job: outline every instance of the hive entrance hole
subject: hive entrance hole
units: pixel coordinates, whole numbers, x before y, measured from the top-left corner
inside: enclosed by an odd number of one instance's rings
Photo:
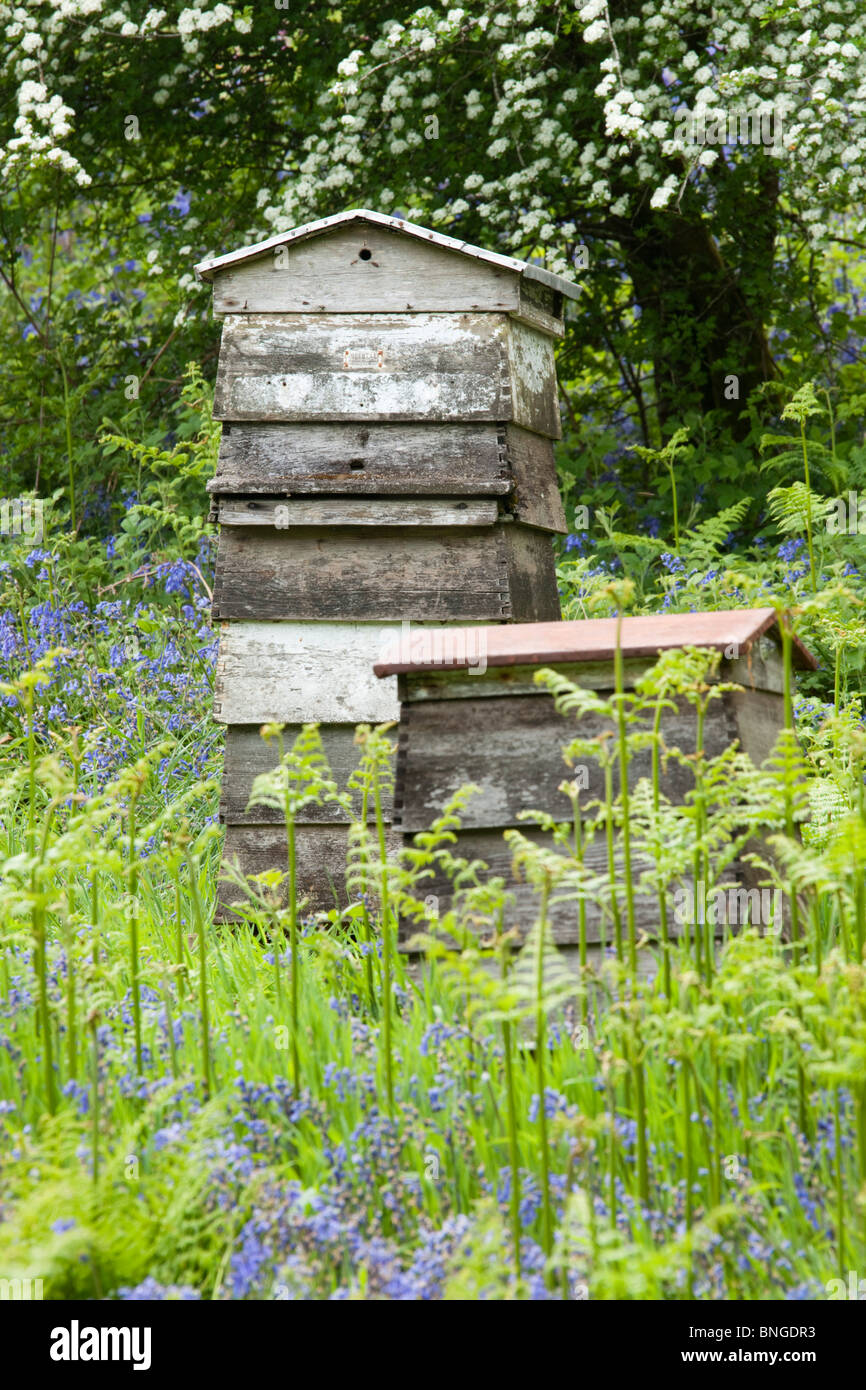
[[[362,248],[359,253],[360,259],[366,261],[372,259],[372,252],[367,248]]]

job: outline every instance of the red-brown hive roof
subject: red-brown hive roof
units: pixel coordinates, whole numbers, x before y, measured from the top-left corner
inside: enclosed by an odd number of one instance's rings
[[[377,677],[437,670],[458,670],[475,664],[482,653],[488,667],[566,663],[612,660],[615,651],[617,619],[601,619],[498,625],[460,629],[463,641],[443,644],[442,660],[424,657],[431,645],[423,640],[424,627],[415,628],[407,640],[399,639],[373,667]],[[722,651],[733,646],[743,656],[760,636],[779,627],[776,611],[771,608],[720,611],[626,617],[622,621],[620,645],[624,658],[655,657],[665,650],[682,646],[709,647]],[[793,640],[793,664],[800,669],[817,669],[818,662],[795,636]],[[417,638],[421,659],[412,659],[412,639]]]

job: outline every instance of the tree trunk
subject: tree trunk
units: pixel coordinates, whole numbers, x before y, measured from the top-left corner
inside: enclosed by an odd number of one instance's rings
[[[725,412],[734,437],[743,438],[749,429],[748,418],[740,418],[751,390],[777,375],[765,332],[761,302],[769,299],[773,238],[770,214],[743,228],[751,237],[742,259],[744,275],[738,276],[727,266],[707,225],[699,219],[689,220],[677,213],[651,213],[631,224],[622,248],[641,313],[646,341],[652,345],[658,419],[662,427],[690,410]],[[775,205],[772,187],[765,187],[761,205],[767,215]],[[752,291],[747,297],[742,285],[747,279]]]

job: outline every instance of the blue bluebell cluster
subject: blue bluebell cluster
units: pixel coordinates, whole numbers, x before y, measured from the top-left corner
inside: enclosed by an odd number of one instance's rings
[[[18,600],[0,604],[0,662],[9,683],[51,652],[61,649],[37,694],[33,725],[39,741],[50,746],[52,733],[77,723],[90,728],[81,771],[94,787],[101,787],[139,754],[143,741],[181,734],[205,723],[211,702],[217,639],[210,622],[210,600],[205,586],[211,558],[207,540],[194,562],[180,559],[153,565],[141,580],[155,594],[152,601],[110,598],[89,602],[66,594],[57,580],[57,556],[37,546],[27,551],[24,562],[49,595],[25,606]],[[202,775],[212,756],[217,736],[202,737],[190,757],[173,765],[173,778]],[[16,693],[0,693],[0,723],[10,731],[20,727],[22,710]],[[10,582],[8,561],[0,566],[0,582]]]

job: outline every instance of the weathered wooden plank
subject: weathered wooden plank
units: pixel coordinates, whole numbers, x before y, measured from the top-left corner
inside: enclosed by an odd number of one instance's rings
[[[494,315],[342,315],[336,316],[230,317],[224,322],[213,412],[217,418],[260,420],[474,420],[511,418],[507,320]]]
[[[345,908],[353,899],[346,883],[347,827],[303,824],[297,827],[296,842],[298,887],[305,913]],[[519,941],[525,938],[538,914],[538,896],[527,882],[515,879],[511,866],[511,852],[499,831],[458,832],[454,853],[488,865],[483,875],[504,877],[513,899],[506,910],[505,927],[514,927]],[[285,832],[281,826],[264,824],[227,825],[222,858],[247,877],[288,865]],[[563,882],[554,892],[549,905],[549,918],[554,940],[575,968],[579,935],[578,904],[574,887]],[[614,930],[609,908],[605,911],[596,903],[588,900],[586,916],[589,965],[598,968],[602,960],[600,944],[603,940],[609,953],[614,943]],[[637,931],[652,944],[660,939],[657,896],[639,891],[635,895]],[[219,883],[215,919],[224,922],[237,919],[236,907],[248,899],[223,870]],[[433,875],[423,886],[424,898],[442,915],[452,904],[452,883],[447,877]],[[749,866],[735,863],[722,878],[726,889],[750,888],[757,880]],[[591,872],[604,873],[607,866],[606,848],[597,838],[586,850],[586,864]],[[399,929],[401,949],[407,950],[419,927],[404,918]],[[674,940],[686,929],[675,920],[673,886],[668,901],[669,936]],[[386,845],[389,855],[397,854],[402,838],[389,827],[386,831]],[[551,838],[543,832],[528,829],[527,838],[552,848]],[[622,869],[621,856],[618,849],[615,856],[620,884]],[[281,905],[286,901],[286,884],[276,895]],[[651,973],[652,965],[643,963],[640,973]],[[638,859],[634,866],[636,876],[643,864]],[[721,924],[714,929],[717,939],[723,932]]]
[[[213,281],[215,315],[243,313],[343,313],[349,305],[356,312],[410,312],[485,311],[506,312],[552,335],[563,335],[562,295],[535,281],[522,281],[519,273],[419,241],[408,241],[400,232],[369,226],[342,227],[316,238],[277,247],[249,261],[217,271]]]
[[[219,498],[217,504],[218,521],[221,526],[269,527],[286,531],[296,527],[440,527],[491,526],[499,519],[496,499],[473,499],[414,497],[399,498],[301,498],[259,497],[255,498]]]
[[[760,637],[747,653],[720,663],[716,680],[732,681],[742,685],[748,692],[763,691],[778,696],[782,695],[784,688],[784,670],[781,652],[769,637]]]
[[[395,679],[377,680],[371,666],[390,635],[400,636],[400,624],[333,622],[231,622],[222,626],[217,663],[214,714],[217,720],[230,724],[261,724],[269,722],[378,723],[397,719],[399,712]]]
[[[554,551],[550,534],[516,523],[502,528],[505,553],[505,567],[508,577],[511,617],[514,624],[561,619],[561,610]]]
[[[557,439],[561,437],[562,432],[558,403],[553,345],[552,339],[536,329],[520,323],[511,322],[508,338],[509,356],[513,397],[512,410],[506,417],[516,424]]]
[[[561,533],[567,529],[558,485],[552,440],[510,424],[384,424],[377,421],[365,426],[311,422],[302,424],[225,423],[223,427],[216,475],[208,484],[208,490],[223,497],[306,494],[398,496],[509,495],[509,510],[526,524]]]
[[[433,531],[297,528],[284,532],[232,527],[220,532],[213,600],[214,615],[223,619],[298,620],[393,620],[405,618],[438,621],[506,618],[511,614],[500,527]]]
[[[770,754],[779,734],[784,727],[784,706],[782,693],[772,689],[749,689],[741,691],[726,692],[724,698],[741,748],[751,759],[756,766],[761,764]]]
[[[472,696],[471,678],[466,679],[462,700],[427,700],[402,704],[396,818],[408,834],[429,827],[450,796],[463,784],[475,783],[482,793],[470,799],[464,819],[465,828],[518,825],[522,810],[545,810],[563,820],[570,815],[570,804],[557,788],[564,779],[579,778],[583,802],[603,795],[603,771],[594,759],[585,759],[568,771],[560,750],[574,737],[593,738],[614,727],[598,716],[585,716],[579,721],[557,715],[552,697],[540,691],[522,694]],[[782,699],[769,691],[731,692],[711,703],[704,723],[704,747],[707,757],[718,757],[735,739],[757,765],[768,756],[783,725]],[[676,710],[665,710],[662,733],[666,746],[690,755],[696,744],[696,725],[693,707],[680,697]],[[694,784],[691,771],[673,758],[660,768],[661,792],[674,804],[682,802]],[[634,751],[630,759],[630,784],[652,773],[649,748]],[[650,729],[653,716],[649,713],[635,720],[634,728]]]
[[[416,672],[409,665],[399,678],[402,701],[443,700],[461,701],[466,698],[496,698],[504,694],[543,697],[548,691],[534,682],[539,665],[529,666],[499,667],[486,665],[488,655],[484,629],[467,628],[463,648],[473,655],[474,671],[456,671],[445,669],[446,661],[442,661],[443,670],[420,669]],[[612,661],[572,663],[555,662],[555,669],[583,688],[602,692],[611,691],[613,680]],[[624,662],[624,686],[628,688],[653,665],[652,661],[642,660]],[[391,666],[391,652],[382,666]],[[411,646],[409,660],[413,660]]]
[[[418,658],[419,670],[408,670],[400,676],[401,699],[413,701],[497,697],[505,692],[515,695],[544,694],[546,689],[535,684],[535,675],[543,665],[548,664],[577,685],[585,689],[602,692],[611,691],[613,683],[613,660],[577,662],[554,661],[534,665],[494,666],[489,665],[489,650],[483,629],[467,629],[463,649],[472,653],[474,670],[470,672],[447,670],[425,670],[422,665],[423,657]],[[749,695],[762,691],[776,700],[782,691],[783,680],[781,671],[774,661],[766,662],[758,657],[741,657],[730,661],[722,660],[715,675],[708,680],[712,684],[728,681],[741,684]],[[653,667],[654,661],[647,658],[636,658],[623,661],[624,688],[630,689]],[[380,667],[391,669],[391,652]],[[776,707],[768,702],[767,710]]]
[[[406,834],[428,829],[453,794],[462,786],[473,782],[480,791],[469,799],[461,822],[465,830],[521,825],[521,813],[540,809],[562,820],[571,820],[571,803],[558,789],[564,780],[578,779],[583,804],[604,797],[604,772],[596,758],[583,758],[569,770],[561,750],[577,736],[588,739],[615,734],[615,724],[599,716],[583,716],[580,721],[557,714],[552,696],[542,695],[404,704],[401,708],[395,820]],[[681,698],[676,709],[665,712],[663,735],[667,746],[691,754],[697,741],[694,708]],[[711,703],[704,726],[704,748],[708,757],[718,756],[729,746],[734,731],[722,700]],[[672,757],[661,769],[661,792],[673,803],[682,803],[695,784],[692,770]],[[651,750],[647,748],[633,752],[629,767],[630,786],[651,774]],[[653,717],[650,711],[635,722],[634,728],[651,729]],[[619,772],[614,769],[614,790],[619,790]]]
[[[251,313],[341,313],[349,306],[355,311],[385,312],[479,310],[517,311],[519,307],[519,274],[407,238],[390,229],[358,226],[338,228],[317,238],[272,248],[271,252],[239,265],[221,270],[214,277],[214,314]]]
[[[504,926],[515,929],[519,939],[524,939],[538,915],[539,896],[530,883],[515,877],[512,867],[512,853],[500,830],[459,830],[455,845],[449,847],[454,855],[471,861],[479,860],[487,865],[487,871],[480,871],[482,880],[495,876],[503,878],[514,900],[505,912]],[[553,890],[549,905],[549,920],[554,940],[558,946],[575,947],[579,944],[579,907],[576,887],[562,882]],[[639,876],[648,862],[635,854],[632,865],[635,890],[635,915],[637,931],[652,940],[660,938],[658,895],[637,890]],[[604,940],[609,948],[615,941],[613,920],[610,909],[604,912],[596,901],[586,900],[587,941],[594,943]],[[445,874],[435,873],[425,882],[424,895],[434,900],[434,906],[441,916],[450,908],[453,899],[452,882]],[[604,836],[597,836],[585,849],[585,866],[591,874],[606,875],[608,862]],[[622,924],[625,932],[622,853],[618,844],[614,856]],[[750,881],[746,866],[735,863],[724,873],[722,881],[733,886]],[[528,839],[562,854],[548,833],[525,827],[520,832]],[[674,916],[675,901],[672,887],[668,901],[669,936],[674,939],[684,930]],[[406,943],[418,928],[408,921],[402,921],[400,929],[401,940]]]
[[[527,277],[521,277],[519,285],[519,309],[516,317],[529,324],[559,337],[564,334],[564,296],[562,292]],[[577,297],[577,287],[569,297]]]
[[[402,698],[414,701],[448,699],[462,700],[468,696],[496,697],[504,692],[523,695],[542,694],[545,688],[535,684],[534,676],[542,666],[488,667],[480,672],[477,668],[485,662],[475,660],[476,671],[456,674],[446,670],[410,672],[401,677]],[[710,682],[731,681],[742,684],[749,694],[762,689],[777,699],[782,689],[781,675],[774,667],[741,658],[737,661],[723,662]],[[550,664],[561,674],[584,689],[603,692],[612,689],[613,672],[612,661],[569,663],[556,661]],[[633,688],[637,681],[655,664],[646,658],[624,662],[624,688]],[[475,630],[467,631],[466,649],[485,657],[484,642]],[[749,683],[753,679],[756,683],[753,688]]]
[[[282,811],[259,805],[247,809],[255,778],[274,769],[279,763],[279,751],[275,742],[262,739],[259,725],[232,725],[226,729],[225,757],[220,810],[221,817],[227,824],[283,824]],[[348,781],[360,762],[362,750],[355,741],[355,724],[321,724],[320,734],[333,779],[341,792],[346,790]],[[324,802],[319,806],[311,805],[304,810],[304,823],[345,824],[351,817],[333,802]],[[284,749],[288,750],[301,730],[300,724],[286,726],[283,732]],[[391,818],[392,795],[384,790],[382,800],[385,817]],[[352,798],[353,814],[360,817],[362,807],[360,795],[356,793]],[[374,809],[371,805],[367,812],[373,819]]]
[[[346,884],[347,826],[303,824],[296,828],[297,875],[299,890],[306,900],[304,911],[308,913],[346,907],[354,899]],[[223,863],[231,863],[243,874],[249,877],[276,868],[287,869],[287,849],[284,829],[274,825],[227,825],[223,850]],[[218,884],[218,899],[215,915],[216,921],[231,921],[235,915],[232,907],[246,901],[243,892],[223,874]],[[389,828],[386,832],[386,843],[389,853],[395,853],[399,845],[399,838]],[[286,902],[285,884],[278,896],[279,902]]]
[[[312,420],[327,421],[510,421],[555,438],[561,436],[552,340],[542,333],[497,314],[440,314],[383,315],[255,316],[231,315],[224,323],[213,414],[223,420],[288,421]]]
[[[321,493],[360,495],[506,495],[512,488],[506,454],[511,427],[489,423],[388,423],[347,424],[312,422],[299,423],[224,423],[216,472],[207,489],[216,494]]]
[[[552,545],[548,535],[506,520],[492,527],[383,529],[294,527],[284,531],[242,527],[223,528],[219,540],[213,603],[214,616],[224,619],[297,620],[305,619],[466,621],[528,620],[555,615],[559,610]]]
[[[563,534],[567,532],[567,522],[558,484],[553,442],[549,438],[523,429],[515,425],[509,425],[506,431],[505,450],[512,481],[513,491],[509,504],[516,517],[529,525]]]
[[[483,310],[509,311],[518,309],[518,274],[405,238],[390,229],[357,226],[338,228],[314,239],[276,247],[269,253],[217,273],[214,279],[214,312],[218,314],[242,313],[341,313],[350,305],[354,311],[377,312]]]
[[[586,949],[587,973],[584,983],[587,989],[590,1015],[594,1017],[597,1011],[608,1008],[607,984],[601,985],[602,965],[611,962],[610,952],[602,952],[599,942],[589,942]],[[662,948],[657,942],[649,942],[640,946],[637,955],[637,977],[639,981],[652,981],[661,970]],[[406,967],[408,976],[421,984],[430,968],[424,956],[411,946],[411,936],[405,936],[399,941],[398,948],[406,958]],[[578,994],[554,1010],[550,1017],[563,1027],[573,1030],[579,1019]],[[580,954],[577,946],[559,944],[559,962],[575,976],[575,984],[581,980]],[[501,973],[501,961],[495,957],[481,955],[478,960],[478,967],[493,977]],[[530,1041],[533,1031],[533,1022],[526,1018],[520,1025],[521,1032]],[[716,956],[721,941],[716,938]]]

